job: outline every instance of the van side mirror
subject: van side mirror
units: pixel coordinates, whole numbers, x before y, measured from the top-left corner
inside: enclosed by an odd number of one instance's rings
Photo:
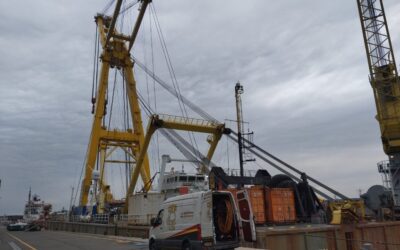
[[[156,218],[151,218],[150,223],[152,227],[153,225],[153,227],[157,225],[155,225],[156,223]]]
[[[161,218],[157,217],[155,218],[151,218],[150,222],[151,224],[151,226],[155,227],[161,225],[162,223],[162,222]]]

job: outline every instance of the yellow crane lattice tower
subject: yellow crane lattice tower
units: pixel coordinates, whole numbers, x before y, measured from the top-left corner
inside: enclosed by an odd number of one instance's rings
[[[109,193],[109,188],[104,179],[104,165],[108,155],[112,153],[117,148],[123,149],[133,160],[128,163],[134,163],[138,157],[144,141],[144,133],[136,85],[133,68],[134,64],[130,56],[130,51],[135,41],[146,9],[151,0],[142,0],[138,16],[131,35],[125,35],[116,31],[115,26],[121,8],[122,0],[117,0],[113,17],[98,14],[95,18],[97,24],[100,42],[102,47],[100,77],[99,76],[97,95],[90,139],[88,147],[88,151],[85,162],[85,170],[81,188],[80,205],[83,206],[87,205],[90,190],[92,182],[92,175],[95,168],[98,155],[99,155],[100,175],[99,186],[100,192]],[[102,125],[102,121],[105,117],[106,97],[108,86],[109,72],[111,68],[116,68],[120,70],[126,82],[126,95],[128,100],[133,128],[125,131],[119,130],[113,130]],[[150,189],[150,170],[148,157],[146,152],[139,171],[146,190]],[[136,183],[131,180],[130,187],[134,187]],[[111,151],[105,151],[111,147]]]

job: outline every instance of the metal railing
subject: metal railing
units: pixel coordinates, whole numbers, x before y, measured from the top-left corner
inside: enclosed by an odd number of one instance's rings
[[[159,113],[158,118],[165,121],[170,122],[178,123],[188,125],[193,125],[207,127],[214,127],[219,124],[212,121],[202,119],[185,117],[180,116],[168,115],[164,114],[160,114]]]
[[[150,225],[151,218],[156,217],[156,214],[140,215],[136,215],[120,214],[116,215],[102,214],[97,214],[95,215],[71,215],[73,216],[65,215],[55,215],[51,216],[49,220],[52,221],[68,222],[85,223],[108,224],[113,224],[124,223],[138,225]]]

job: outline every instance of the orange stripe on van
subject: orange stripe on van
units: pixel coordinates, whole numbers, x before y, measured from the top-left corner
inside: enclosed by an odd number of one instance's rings
[[[200,225],[197,224],[197,225],[192,226],[181,231],[167,238],[173,238],[181,236],[188,234],[195,233],[199,231]]]

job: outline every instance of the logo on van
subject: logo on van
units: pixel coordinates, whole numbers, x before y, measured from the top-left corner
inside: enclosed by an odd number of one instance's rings
[[[169,231],[170,230],[175,230],[176,220],[176,208],[177,208],[176,204],[173,204],[169,206],[168,209],[167,223]]]

